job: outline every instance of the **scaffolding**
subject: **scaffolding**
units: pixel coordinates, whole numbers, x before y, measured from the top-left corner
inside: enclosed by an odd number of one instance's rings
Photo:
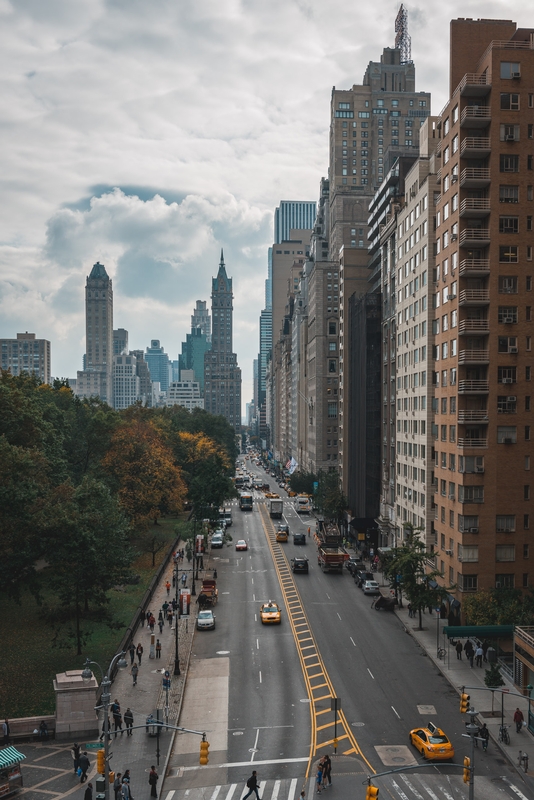
[[[411,63],[411,38],[408,31],[408,11],[404,4],[401,4],[395,22],[395,31],[396,35],[395,40],[395,48],[399,49],[401,54],[401,64],[406,64]]]

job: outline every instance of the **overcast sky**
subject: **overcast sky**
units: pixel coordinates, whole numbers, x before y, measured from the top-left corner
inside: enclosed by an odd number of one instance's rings
[[[159,338],[172,359],[178,358],[196,299],[209,300],[212,276],[216,276],[221,246],[234,288],[234,345],[243,373],[243,406],[252,396],[252,361],[258,353],[258,316],[263,307],[268,247],[273,239],[273,211],[281,200],[317,200],[320,177],[327,174],[329,107],[332,86],[347,88],[361,81],[369,60],[379,60],[383,47],[394,45],[394,20],[400,3],[387,0],[348,2],[343,0],[9,0],[0,0],[0,231],[0,337],[10,337],[27,330],[52,341],[52,374],[75,378],[85,351],[84,285],[94,261],[102,261],[114,283],[114,326],[128,329],[131,348],[146,348],[151,338]],[[407,5],[418,89],[432,92],[432,113],[439,113],[448,96],[448,21],[454,17],[513,18],[521,27],[534,27],[534,8],[530,1],[434,1]]]

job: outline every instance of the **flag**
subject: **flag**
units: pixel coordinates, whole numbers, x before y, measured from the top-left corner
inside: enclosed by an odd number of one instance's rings
[[[298,466],[298,464],[294,458],[292,457],[288,463],[290,467],[285,467],[289,469],[289,474],[291,475],[294,473]]]

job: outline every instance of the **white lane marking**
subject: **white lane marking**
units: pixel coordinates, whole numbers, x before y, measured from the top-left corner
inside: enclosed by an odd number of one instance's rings
[[[256,600],[255,595],[253,592],[253,602],[257,601]]]
[[[527,800],[527,797],[513,784],[510,781],[507,777],[502,776],[501,780],[502,779],[521,799],[522,800]]]
[[[252,584],[254,584],[254,580],[252,576],[251,580]]]
[[[356,643],[354,641],[352,637],[349,637],[353,645],[356,646]]]
[[[221,787],[219,784],[218,786],[216,786],[211,796],[210,800],[216,800],[217,797],[220,791]]]
[[[374,677],[369,668],[367,668],[367,670],[373,680],[374,680]]]
[[[399,774],[399,778],[404,782],[406,786],[411,792],[412,796],[418,800],[424,800],[424,796],[420,794],[409,780],[408,777],[402,774]]]
[[[237,789],[237,784],[231,784],[231,785],[226,796],[225,800],[231,800],[235,791],[236,787]]]
[[[329,601],[331,599],[329,595],[328,594],[327,592],[326,595]]]
[[[339,619],[340,621],[341,619],[341,617],[338,612],[336,612]]]
[[[432,791],[428,785],[426,785],[424,781],[420,777],[420,782],[423,787],[427,792],[432,800],[439,800],[438,796]]]
[[[392,709],[398,718],[399,720],[400,718],[400,716],[396,710],[392,705],[391,707]]]
[[[281,781],[276,779],[273,789],[271,797],[271,800],[277,800],[280,788]]]
[[[297,785],[297,780],[299,780],[295,778],[291,780],[291,782],[288,794],[287,800],[293,800],[295,793]]]
[[[259,639],[256,640],[257,648],[258,650],[259,648]]]
[[[252,753],[251,756],[251,763],[254,759],[254,757],[257,751],[258,740],[259,738],[260,729],[258,728],[256,732],[256,735]],[[261,683],[261,679],[260,677],[260,681]],[[261,677],[261,672],[260,675]]]
[[[261,685],[262,682],[262,674],[260,670],[259,675],[259,679]]]
[[[399,795],[401,799],[402,800],[409,800],[408,796],[402,791],[401,787],[397,784],[395,780],[392,780],[392,784],[395,789]]]
[[[172,790],[167,793],[165,800],[172,800],[173,797],[175,793],[175,790]]]
[[[255,618],[255,622],[257,622],[257,616],[256,612],[254,616]]]

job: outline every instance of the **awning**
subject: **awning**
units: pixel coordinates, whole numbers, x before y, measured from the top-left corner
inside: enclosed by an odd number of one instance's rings
[[[487,626],[447,626],[443,628],[443,632],[449,638],[468,638],[473,637],[479,639],[500,639],[513,637],[514,625],[489,625]]]
[[[13,766],[21,761],[27,757],[19,752],[16,748],[12,746],[8,746],[0,750],[0,769]]]

